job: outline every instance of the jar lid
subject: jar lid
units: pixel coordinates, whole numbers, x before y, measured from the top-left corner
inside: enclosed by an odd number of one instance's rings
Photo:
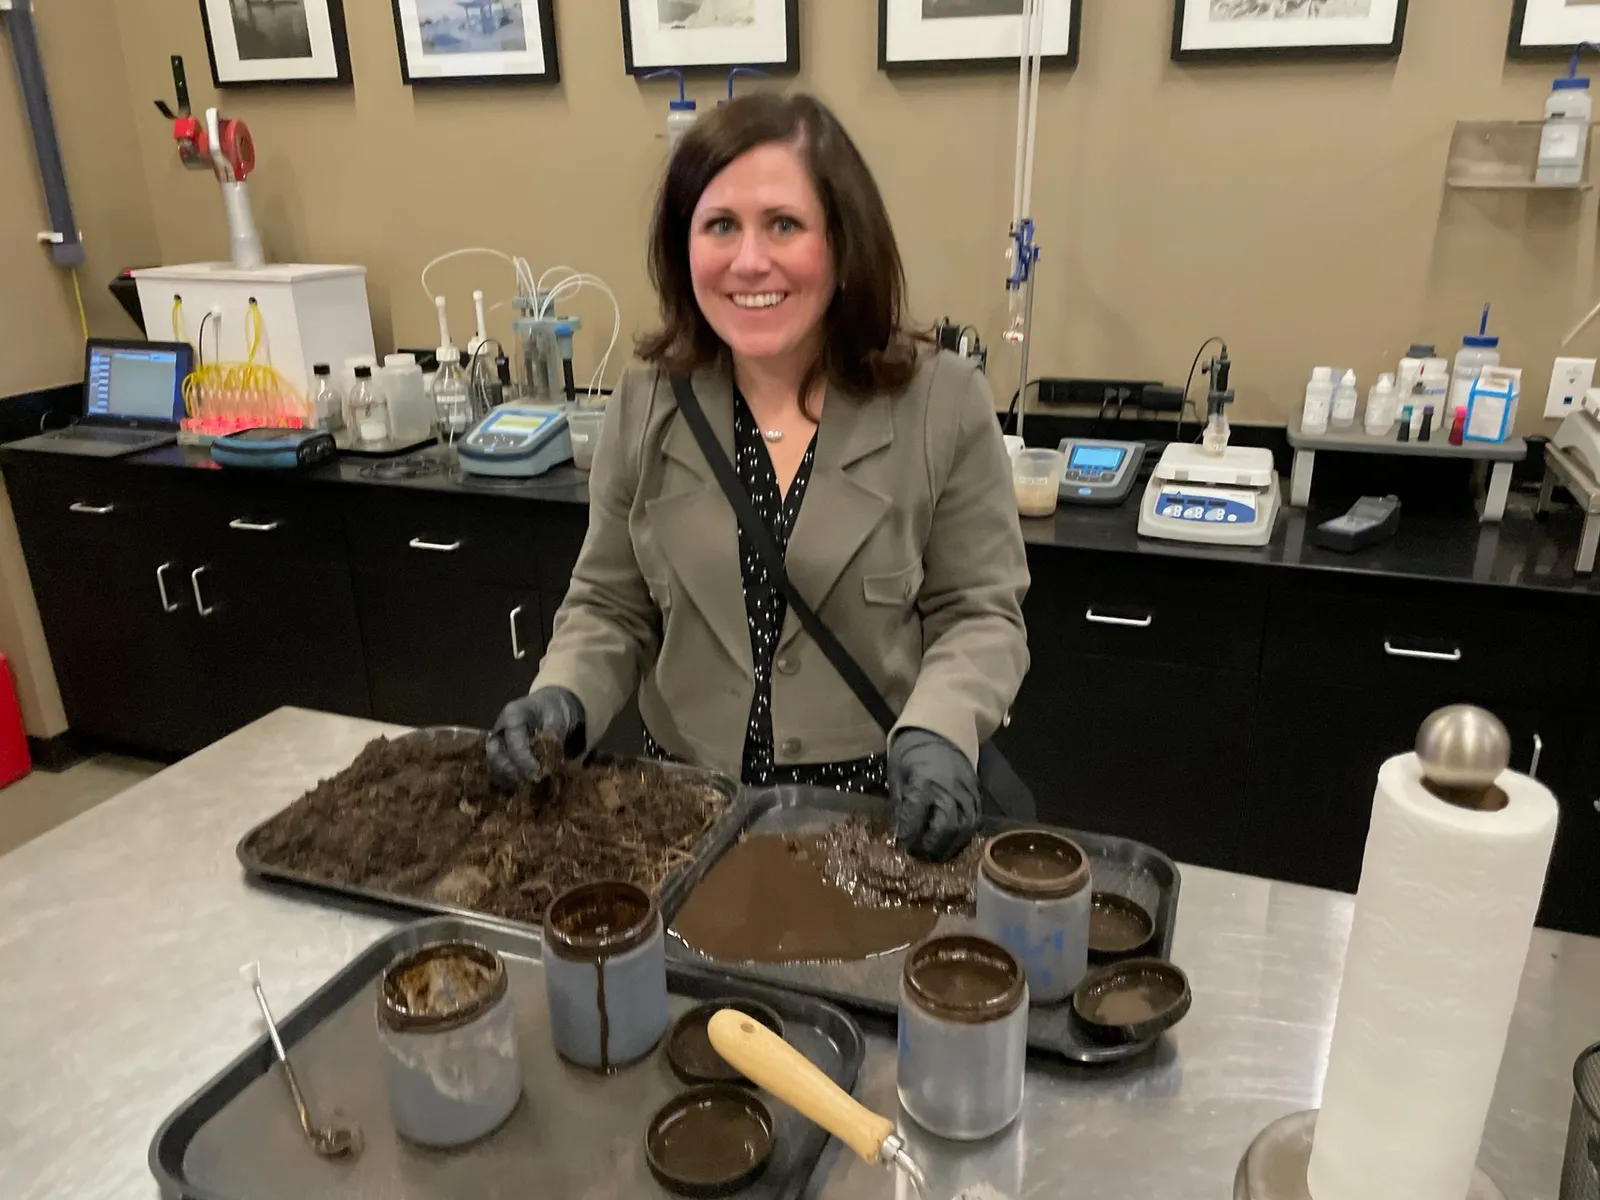
[[[1586,77],[1561,77],[1554,80],[1552,90],[1556,91],[1571,90],[1587,90],[1590,86],[1590,79]]]
[[[1005,947],[980,936],[963,934],[932,937],[911,950],[906,957],[902,974],[907,994],[918,1007],[932,1015],[961,1023],[978,1024],[999,1020],[1016,1011],[1025,997],[1025,976],[1019,961]]]
[[[633,884],[621,881],[599,881],[575,886],[558,896],[546,910],[543,926],[544,945],[559,957],[570,960],[595,961],[620,955],[645,943],[655,932],[659,923],[656,906],[647,892]]]
[[[990,882],[1008,892],[1031,899],[1057,899],[1072,896],[1088,886],[1090,879],[1089,859],[1082,847],[1064,835],[1044,829],[1023,829],[1006,832],[991,838],[985,847],[981,862],[981,872]]]
[[[1463,339],[1463,346],[1470,348],[1493,348],[1498,347],[1500,340],[1498,336],[1490,335],[1465,335]]]
[[[691,112],[696,110],[696,101],[692,99],[669,100],[669,109],[674,112],[689,111]]]
[[[465,1026],[480,1016],[507,994],[508,978],[503,958],[482,944],[456,940],[428,944],[399,958],[384,971],[379,984],[379,1018],[386,1027],[397,1032],[442,1033]]]

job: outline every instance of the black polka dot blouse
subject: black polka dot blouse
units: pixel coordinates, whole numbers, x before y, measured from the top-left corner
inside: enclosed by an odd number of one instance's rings
[[[779,765],[775,762],[771,704],[774,660],[787,613],[787,600],[773,584],[755,548],[740,529],[739,540],[741,570],[755,674],[755,689],[747,725],[741,770],[742,780],[747,786],[808,785],[880,795],[887,791],[886,759],[882,753],[855,760],[822,764]],[[780,552],[785,553],[808,487],[815,456],[815,435],[810,444],[786,495],[781,490],[760,429],[741,395],[735,394],[735,467]],[[647,730],[646,751],[655,757],[666,757]],[[832,669],[819,655],[820,669]]]

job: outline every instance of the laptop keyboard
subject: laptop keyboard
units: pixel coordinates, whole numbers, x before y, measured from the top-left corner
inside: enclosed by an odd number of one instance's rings
[[[58,431],[51,436],[64,439],[100,441],[124,444],[135,444],[148,440],[157,435],[144,431],[129,430],[101,427],[77,427],[70,429]]]

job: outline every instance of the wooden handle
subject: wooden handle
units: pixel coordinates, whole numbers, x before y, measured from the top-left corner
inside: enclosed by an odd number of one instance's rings
[[[851,1147],[863,1160],[877,1165],[883,1143],[895,1132],[894,1122],[863,1107],[794,1048],[751,1017],[731,1009],[723,1009],[712,1016],[707,1029],[711,1044],[726,1061],[745,1076]]]

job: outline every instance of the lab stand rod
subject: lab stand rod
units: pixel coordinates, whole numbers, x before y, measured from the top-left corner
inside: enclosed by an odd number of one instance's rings
[[[1016,436],[1023,438],[1030,356],[1035,280],[1038,267],[1038,259],[1036,254],[1025,283],[1026,291],[1023,332],[1020,350]]]
[[[38,170],[53,230],[40,234],[40,240],[49,244],[54,262],[63,268],[83,265],[84,254],[74,216],[51,108],[31,8],[32,0],[0,0],[0,21],[9,35],[17,80],[30,128]]]

